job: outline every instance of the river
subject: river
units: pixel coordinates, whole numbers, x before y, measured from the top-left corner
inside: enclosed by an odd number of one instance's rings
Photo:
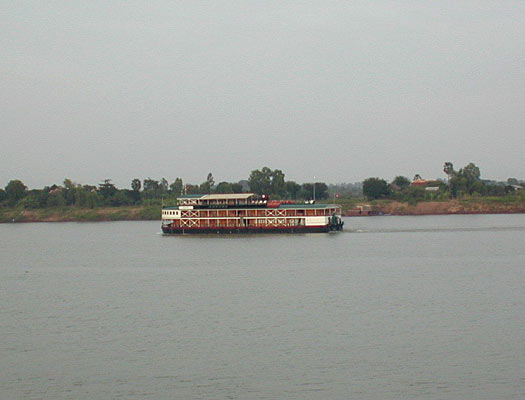
[[[345,232],[332,234],[237,236],[162,236],[159,222],[51,223],[0,224],[0,397],[7,399],[344,399],[525,399],[525,214],[345,218]]]

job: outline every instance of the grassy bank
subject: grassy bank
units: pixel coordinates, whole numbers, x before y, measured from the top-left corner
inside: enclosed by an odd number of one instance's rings
[[[90,208],[65,207],[49,208],[25,210],[16,208],[14,209],[8,208],[0,209],[0,222],[65,222],[74,221],[79,222],[102,221],[133,220],[159,220],[161,213],[161,206],[124,206],[122,207],[105,207],[89,209]]]

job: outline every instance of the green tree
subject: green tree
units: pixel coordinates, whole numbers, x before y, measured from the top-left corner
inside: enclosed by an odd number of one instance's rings
[[[232,184],[228,182],[221,182],[217,185],[216,189],[216,193],[221,194],[229,193],[233,193],[233,191]]]
[[[28,192],[28,193],[25,197],[18,202],[18,205],[24,208],[25,209],[36,209],[40,207],[39,198],[39,190],[32,190]]]
[[[304,183],[301,185],[301,189],[299,192],[298,197],[302,199],[309,200],[313,199],[313,184],[311,183]]]
[[[240,183],[232,183],[232,193],[243,193],[243,185]]]
[[[56,189],[51,192],[50,192],[48,197],[47,200],[47,207],[62,207],[66,205],[65,202],[63,195],[61,190],[56,190]]]
[[[182,194],[183,186],[183,181],[181,178],[177,177],[174,182],[170,185],[170,189],[171,191],[174,195],[179,196]]]
[[[212,188],[215,182],[214,183],[214,179],[212,173],[210,172],[207,176],[206,180],[199,186],[199,192],[204,194],[208,194],[211,193]]]
[[[486,194],[490,196],[502,196],[506,194],[505,186],[503,185],[488,185],[486,186],[485,187],[487,192]]]
[[[449,184],[450,193],[452,197],[457,198],[455,197],[460,197],[467,192],[467,182],[465,178],[456,175],[450,179]]]
[[[404,189],[402,193],[402,199],[403,201],[407,201],[408,203],[414,205],[418,203],[416,202],[422,201],[426,199],[427,194],[430,195],[430,193],[426,192],[424,188],[419,186],[409,186]]]
[[[42,208],[47,207],[47,204],[50,190],[52,190],[47,186],[42,189],[43,190],[38,191],[38,194],[39,208]]]
[[[285,175],[281,170],[277,169],[276,169],[272,171],[271,176],[271,193],[276,195],[283,196],[285,195]]]
[[[490,191],[483,183],[480,178],[480,169],[474,163],[470,163],[458,171],[454,171],[451,163],[446,163],[445,164],[445,169],[446,174],[447,164],[449,164],[449,189],[452,197],[460,197],[466,194],[485,194]]]
[[[271,194],[272,184],[271,186],[272,175],[272,171],[269,167],[264,167],[260,170],[252,170],[248,181],[249,185],[251,191],[258,194]]]
[[[469,163],[468,165],[463,168],[459,171],[459,175],[463,177],[467,180],[468,185],[470,186],[475,182],[480,180],[480,169],[473,163]]]
[[[393,179],[392,184],[396,185],[401,190],[409,186],[410,186],[411,182],[407,177],[403,176],[396,176],[394,180]]]
[[[82,187],[84,191],[89,192],[96,192],[97,190],[97,186],[91,185],[83,185]]]
[[[268,167],[264,167],[260,170],[252,170],[248,182],[250,190],[251,191],[258,194],[265,194],[283,196],[286,194],[285,179],[285,174],[279,169],[272,170]]]
[[[168,182],[165,178],[161,178],[159,186],[161,193],[166,193],[168,192],[169,186]]]
[[[298,194],[298,197],[302,199],[310,200],[314,199],[314,184],[310,183],[304,183],[301,187],[301,189]],[[322,199],[327,199],[329,196],[328,191],[328,187],[325,183],[321,182],[315,182],[315,200]]]
[[[4,201],[7,197],[6,193],[4,189],[0,188],[0,203]]]
[[[133,192],[127,189],[123,189],[125,190],[118,190],[109,200],[109,205],[116,207],[121,206],[128,205],[132,204],[134,200],[132,194]]]
[[[385,180],[375,177],[364,179],[363,184],[363,193],[366,198],[370,200],[375,199],[383,198],[389,196],[390,192],[387,182]]]
[[[81,185],[77,185],[74,190],[74,202],[75,206],[77,206],[82,207],[85,202],[86,195],[87,193],[83,188]]]
[[[185,187],[185,194],[201,194],[200,189],[198,185],[186,184]]]
[[[141,187],[141,181],[137,178],[136,178],[131,181],[131,187],[133,191],[138,192],[140,191]]]
[[[300,185],[293,181],[289,181],[285,182],[285,188],[287,196],[291,199],[297,199],[301,189],[301,185]]]
[[[6,196],[9,206],[11,207],[15,206],[17,202],[23,198],[26,194],[27,188],[22,181],[18,180],[10,180],[5,188]]]
[[[98,190],[100,194],[105,200],[116,194],[118,190],[115,185],[111,183],[111,179],[106,179],[102,182],[104,183],[99,184],[99,188]]]
[[[486,187],[481,180],[477,180],[470,185],[469,189],[469,193],[473,195],[484,195],[488,192],[487,191]]]
[[[133,203],[136,204],[140,204],[141,200],[141,193],[140,191],[141,187],[141,183],[140,179],[136,178],[131,181],[131,186],[132,190],[129,196],[133,199]]]
[[[160,186],[159,181],[151,179],[152,178],[146,178],[148,179],[144,179],[143,186],[143,190],[149,192],[156,192],[159,190]]]
[[[447,175],[447,179],[450,180],[456,173],[453,166],[452,162],[445,162],[444,165],[443,170],[446,175]]]
[[[210,188],[212,188],[215,184],[215,182],[213,176],[211,172],[209,172],[207,176],[206,182],[207,182]]]
[[[94,208],[101,204],[102,204],[102,200],[99,194],[95,191],[88,191],[84,190],[85,195],[82,200],[81,206],[84,207],[90,208]]]
[[[71,205],[75,204],[75,200],[76,184],[72,181],[70,179],[66,178],[63,183],[64,185],[64,191],[62,192],[66,205]]]
[[[484,186],[480,179],[480,171],[478,167],[473,163],[469,163],[468,165],[460,169],[456,174],[455,172],[449,182],[449,186],[452,197],[459,197],[465,194],[472,194],[475,192],[479,194],[482,194],[486,192],[486,188],[481,188],[481,186]]]
[[[315,198],[318,199],[327,199],[328,197],[328,186],[323,182],[315,182]]]

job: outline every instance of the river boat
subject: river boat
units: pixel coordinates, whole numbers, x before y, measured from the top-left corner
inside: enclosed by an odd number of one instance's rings
[[[312,201],[304,203],[298,203],[288,200],[271,200],[265,195],[259,196],[253,193],[239,193],[237,194],[210,194],[188,195],[178,197],[178,206],[166,206],[162,208],[162,230],[164,234],[219,233],[295,233],[318,232],[336,232],[342,230],[344,223],[341,218],[341,206],[334,204],[318,204]]]

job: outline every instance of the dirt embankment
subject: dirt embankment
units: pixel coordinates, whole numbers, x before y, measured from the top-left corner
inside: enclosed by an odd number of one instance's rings
[[[372,214],[376,214],[380,213],[394,215],[429,215],[452,214],[486,214],[509,213],[525,213],[525,202],[522,201],[509,203],[490,203],[479,201],[466,201],[452,200],[443,202],[421,202],[414,205],[395,201],[376,204],[371,206]]]

